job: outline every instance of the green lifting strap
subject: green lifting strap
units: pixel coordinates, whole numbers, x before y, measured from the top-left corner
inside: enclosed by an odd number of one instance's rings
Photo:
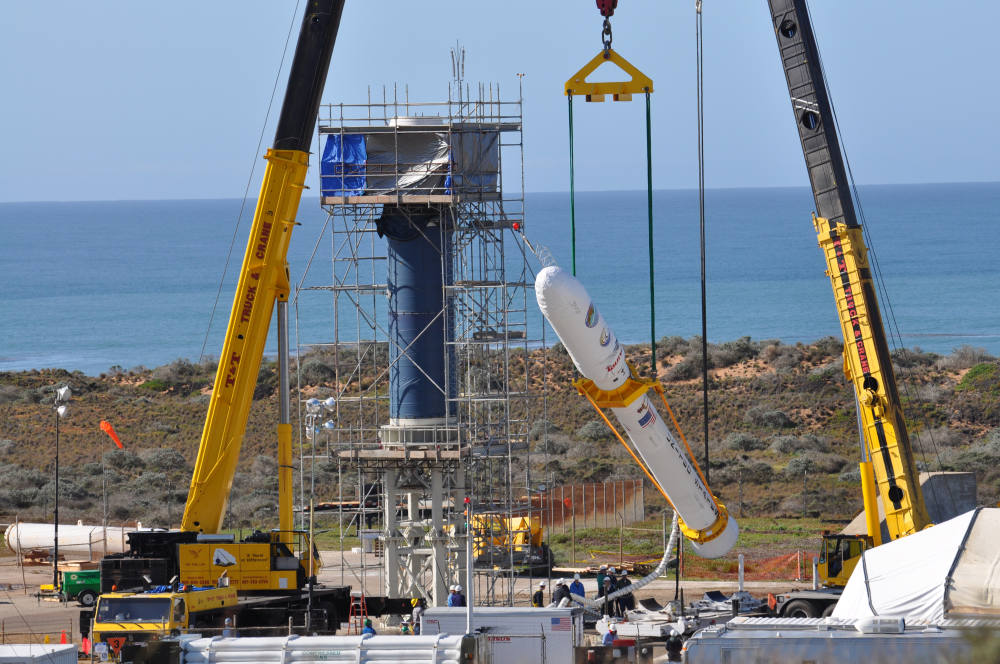
[[[570,170],[570,196],[571,230],[571,241],[572,275],[576,276],[576,258],[575,235],[575,186],[574,163],[574,143],[573,120],[573,94],[567,95],[568,101],[569,125],[569,148]]]
[[[653,233],[653,200],[652,177],[651,138],[651,118],[650,91],[645,92],[646,108],[646,137],[647,159],[647,192],[648,226],[649,278],[651,347],[651,380],[657,380],[656,359],[655,312],[655,303]]]
[[[651,378],[655,380],[657,375],[656,366],[655,302],[654,256],[653,243],[653,204],[652,171],[651,116],[650,89],[645,90],[646,107],[646,135],[647,181],[648,235],[650,313],[651,369]],[[576,275],[575,190],[574,147],[573,92],[567,90],[568,106],[569,153],[571,244],[572,275]]]

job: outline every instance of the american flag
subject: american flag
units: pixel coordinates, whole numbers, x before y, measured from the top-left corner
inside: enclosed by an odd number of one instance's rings
[[[568,617],[555,618],[554,616],[551,620],[551,631],[571,631],[571,619]]]

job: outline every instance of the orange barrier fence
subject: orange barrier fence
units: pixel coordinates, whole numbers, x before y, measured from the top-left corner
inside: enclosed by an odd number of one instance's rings
[[[557,486],[531,496],[532,512],[541,516],[543,526],[555,532],[570,532],[575,517],[575,528],[617,528],[622,522],[627,525],[644,520],[645,514],[643,479],[631,479]]]

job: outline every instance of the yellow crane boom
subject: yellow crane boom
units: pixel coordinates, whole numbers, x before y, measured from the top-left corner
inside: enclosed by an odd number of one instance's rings
[[[344,5],[343,0],[311,0],[306,7],[273,145],[266,153],[267,164],[236,291],[182,522],[182,530],[216,534],[219,530],[230,493],[275,303],[287,303],[289,288],[287,254],[308,167],[308,157],[319,105]],[[291,426],[288,419],[287,396],[283,394],[281,417],[277,428],[279,477],[279,539],[287,543],[292,525]],[[279,311],[279,329],[283,317]]]

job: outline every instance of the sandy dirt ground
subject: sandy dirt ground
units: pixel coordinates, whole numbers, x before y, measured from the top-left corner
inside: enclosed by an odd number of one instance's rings
[[[51,567],[19,567],[13,557],[2,557],[0,561],[0,628],[7,643],[38,641],[46,634],[57,643],[63,629],[76,643],[80,642],[78,623],[80,607],[74,602],[64,604],[57,601],[41,600],[36,597],[39,585],[53,581]],[[361,561],[357,554],[345,554],[344,559],[347,566],[342,574],[340,566],[341,552],[322,552],[326,566],[320,574],[319,581],[328,585],[348,585],[357,589],[362,587],[362,576],[358,571]],[[681,582],[686,602],[697,599],[707,590],[719,590],[727,594],[736,590],[736,583],[728,581],[715,582],[698,580]],[[637,593],[637,599],[653,596],[661,605],[674,598],[674,581],[670,579],[658,579]],[[786,582],[746,582],[746,589],[756,596],[765,596],[769,592],[780,592],[806,585]],[[515,603],[524,606],[529,604],[532,585],[539,581],[526,578],[518,578],[515,584]],[[381,578],[380,569],[369,566],[364,577],[368,594],[380,594]],[[589,596],[596,594],[596,581],[592,578],[584,578],[584,584]],[[376,561],[369,555],[366,563],[372,564]]]

